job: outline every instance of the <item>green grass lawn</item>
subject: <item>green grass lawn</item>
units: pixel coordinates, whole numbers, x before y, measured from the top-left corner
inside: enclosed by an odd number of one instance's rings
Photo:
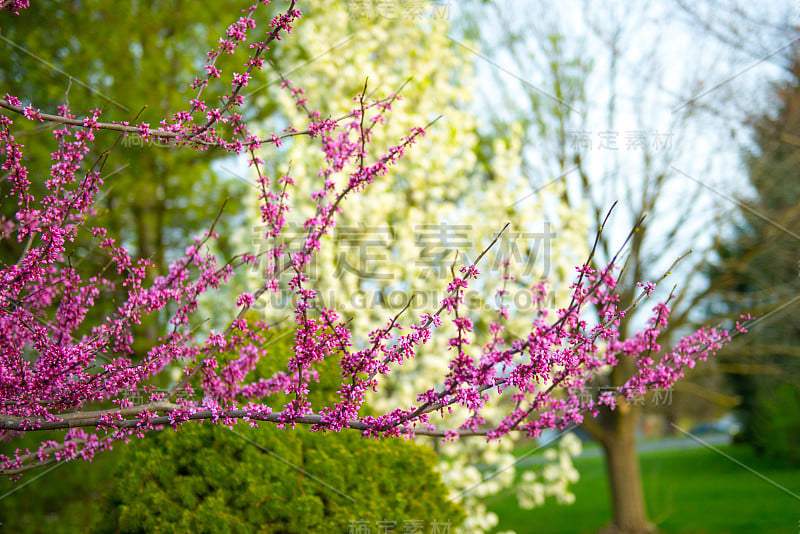
[[[640,454],[649,518],[663,533],[699,534],[748,533],[797,533],[800,529],[800,501],[721,455],[707,448]],[[563,506],[550,501],[542,508],[531,510],[520,510],[513,494],[501,497],[487,503],[500,519],[497,531],[512,529],[520,533],[592,533],[610,521],[610,510],[604,463],[601,457],[575,460],[581,479],[573,488],[576,498],[575,505]],[[723,446],[720,450],[796,494],[800,494],[800,468],[789,468],[770,460],[757,457],[745,446]]]

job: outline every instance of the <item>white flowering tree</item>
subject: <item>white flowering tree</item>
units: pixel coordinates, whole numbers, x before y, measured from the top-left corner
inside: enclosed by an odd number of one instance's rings
[[[469,58],[447,36],[448,22],[443,11],[379,10],[374,2],[363,6],[329,3],[310,7],[302,24],[294,30],[297,45],[284,48],[272,59],[276,82],[251,94],[260,104],[279,101],[279,111],[265,131],[302,124],[307,114],[304,98],[313,95],[307,106],[335,118],[352,108],[352,97],[367,85],[367,95],[384,99],[398,111],[372,132],[371,147],[383,151],[415,125],[432,122],[414,160],[401,160],[393,170],[394,180],[375,183],[368,193],[369,201],[350,206],[341,215],[335,232],[326,238],[312,273],[312,282],[325,306],[335,307],[350,318],[355,332],[365,337],[407,306],[412,317],[435,311],[445,294],[451,266],[470,265],[507,221],[511,223],[502,240],[483,260],[488,282],[468,295],[466,301],[475,318],[474,341],[487,341],[492,335],[487,326],[504,313],[507,333],[523,332],[538,304],[531,299],[530,287],[545,278],[553,284],[550,304],[567,305],[568,289],[560,283],[574,277],[573,267],[586,257],[586,219],[560,201],[562,191],[555,185],[544,193],[533,191],[521,173],[519,131],[511,131],[503,138],[493,138],[479,151],[479,120],[470,110],[474,80]],[[418,437],[439,451],[441,476],[470,516],[464,529],[481,533],[497,524],[497,516],[487,511],[480,499],[513,485],[516,477],[511,441],[460,440],[444,444]],[[435,386],[437,377],[447,374],[450,357],[446,343],[456,330],[449,324],[441,337],[424,346],[418,358],[407,362],[368,399],[379,412],[414,403],[416,392]],[[292,174],[296,192],[288,204],[306,216],[313,215],[314,205],[310,200],[325,157],[313,143],[299,137],[285,143],[281,158],[269,170],[273,175]],[[567,482],[578,479],[567,452],[579,452],[579,442],[573,439],[539,477],[528,471],[517,488],[522,506],[541,505],[546,494],[568,503],[572,501]],[[268,263],[265,252],[275,244],[262,241],[259,205],[253,198],[249,215],[252,225],[243,227],[237,239],[242,250],[262,253],[260,266],[251,270],[248,286],[256,285]],[[272,323],[290,317],[293,303],[269,295],[257,305]],[[284,234],[288,251],[299,250],[306,232],[290,226]],[[346,180],[351,167],[329,176],[334,181]],[[488,414],[500,421],[504,412],[500,405]],[[487,466],[484,474],[475,465]]]

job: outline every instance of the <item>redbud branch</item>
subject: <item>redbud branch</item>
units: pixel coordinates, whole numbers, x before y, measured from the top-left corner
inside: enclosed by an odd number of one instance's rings
[[[472,265],[478,266],[477,265],[485,255],[495,244],[511,223],[507,222],[489,245],[481,252]],[[432,317],[429,317],[422,326],[421,329],[424,330],[428,328],[433,321]],[[438,310],[432,316],[439,316],[444,310],[446,307],[443,303]],[[377,371],[373,371],[367,380],[370,381],[376,376]],[[387,356],[383,361],[384,365],[389,363],[391,357]],[[447,297],[450,297],[454,295],[455,290],[450,292]],[[466,273],[462,279],[466,279]]]
[[[157,139],[174,139],[177,143],[190,141],[208,147],[217,147],[225,145],[225,141],[211,141],[203,138],[195,140],[192,135],[187,136],[186,132],[160,129],[149,130],[149,135]],[[44,113],[40,113],[36,116],[44,121],[80,127],[88,127],[85,123],[86,119],[77,119]],[[95,122],[92,126],[102,130],[118,131],[124,133],[140,135],[140,127],[116,123]],[[9,103],[6,99],[0,98],[0,107],[24,116],[25,108]],[[281,139],[310,134],[310,130],[289,132],[275,137]],[[252,139],[241,143],[245,145],[267,144],[272,139]],[[352,116],[348,114],[333,121],[338,122]]]
[[[204,355],[200,358],[192,371],[177,384],[167,397],[172,398],[181,390],[198,374],[205,364],[208,357],[208,351],[206,350]],[[243,318],[247,311],[251,308],[251,304],[245,304],[232,322],[226,328],[222,333],[223,337],[227,337],[233,329],[233,325]],[[397,152],[411,143],[419,133],[415,132],[402,144],[392,149],[389,154],[382,157],[381,161],[385,162],[390,160]],[[331,214],[335,214],[339,203],[355,188],[355,184],[351,184],[341,191],[332,205]],[[258,288],[253,294],[254,302],[258,300],[268,289],[269,280]],[[293,265],[291,261],[287,261],[275,274],[280,274]],[[303,255],[309,253],[311,248],[310,244],[306,243],[299,254]],[[314,232],[313,228],[309,230],[309,236]],[[431,124],[435,123],[438,118],[430,123]],[[317,212],[319,213],[320,209],[319,206]]]
[[[267,45],[277,38],[280,33],[284,28],[279,24],[269,35],[267,39],[260,44],[263,46],[258,46],[252,58],[253,60],[257,60],[262,53],[267,49]],[[221,114],[228,112],[232,103],[244,85],[244,83],[236,83],[234,88],[221,110]],[[213,116],[209,121],[196,132],[189,137],[190,139],[205,132],[216,123],[218,119]],[[291,0],[290,5],[286,12],[291,19],[294,19],[293,13],[296,2],[295,0]],[[206,83],[199,87],[196,99],[198,99],[211,76],[210,71],[206,78]],[[248,76],[256,66],[256,61],[251,61],[246,71]],[[221,54],[217,54],[213,61],[212,66],[216,64],[216,60]],[[253,7],[257,7],[259,3],[257,2]],[[192,106],[192,113],[196,107]]]
[[[211,419],[248,419],[276,423],[286,422],[285,412],[261,413],[255,413],[250,410],[242,409],[220,411],[212,410],[203,410],[189,414],[156,416],[145,419],[128,419],[103,421],[100,416],[71,420],[39,422],[35,429],[27,426],[37,421],[28,419],[19,420],[9,420],[9,416],[0,416],[0,430],[21,431],[41,431],[83,427],[112,428],[118,429],[135,428],[146,425],[172,425],[176,420],[185,421],[201,421]],[[446,431],[438,430],[413,429],[405,427],[399,427],[399,432],[420,435],[444,437]],[[314,414],[291,418],[292,422],[307,425],[318,425],[322,423],[322,416]],[[346,425],[348,429],[363,431],[374,430],[376,426],[358,421],[349,421]],[[459,432],[463,436],[485,436],[489,430]],[[157,408],[164,411],[174,411],[183,407],[166,402],[164,407]],[[147,409],[140,407],[135,407],[140,410],[129,415],[144,413]],[[5,473],[0,469],[0,474]]]

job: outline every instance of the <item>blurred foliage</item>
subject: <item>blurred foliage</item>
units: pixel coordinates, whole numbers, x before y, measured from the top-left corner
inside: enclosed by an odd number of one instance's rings
[[[800,458],[789,444],[800,441],[800,337],[800,320],[795,310],[800,292],[800,241],[797,237],[800,232],[800,56],[795,56],[790,79],[774,85],[770,97],[774,104],[767,114],[750,118],[755,144],[744,154],[750,182],[757,194],[755,199],[743,201],[735,239],[716,245],[720,260],[711,271],[709,292],[714,300],[712,314],[728,313],[735,316],[746,310],[760,319],[745,336],[740,336],[720,355],[729,370],[732,387],[743,400],[738,410],[745,427],[739,439],[755,446],[758,451],[796,461]]]
[[[794,465],[800,465],[800,449],[797,445],[800,437],[800,388],[794,384],[783,383],[778,385],[767,394],[760,395],[754,407],[754,417],[752,423],[752,441],[756,451],[772,458],[785,460]]]
[[[226,27],[241,15],[240,10],[253,2],[223,0],[202,8],[186,0],[155,0],[118,3],[99,0],[42,0],[19,16],[0,13],[3,40],[0,44],[0,86],[3,92],[13,95],[45,112],[55,114],[57,106],[67,103],[78,118],[97,108],[104,110],[100,120],[150,124],[151,128],[178,111],[186,110],[198,91],[188,88],[195,76],[202,76],[206,52],[216,46]],[[161,146],[156,142],[144,143],[136,136],[120,138],[116,132],[99,131],[84,168],[88,168],[117,141],[101,174],[106,183],[96,206],[101,212],[94,225],[104,227],[137,258],[149,258],[155,266],[152,278],[166,272],[167,264],[185,249],[195,236],[208,229],[227,197],[232,198],[218,227],[218,250],[228,255],[230,229],[242,225],[239,197],[253,191],[228,171],[218,174],[210,164],[228,155],[218,148],[196,153],[193,149]],[[17,140],[22,143],[35,197],[41,199],[55,144],[52,137],[53,124],[35,123],[14,115]],[[85,232],[75,246],[74,257],[82,258],[80,268],[88,275],[97,273],[108,261]],[[138,329],[136,349],[143,352],[156,337],[165,317],[152,317]],[[233,56],[224,55],[218,63],[224,72],[241,71],[249,49],[245,46]],[[0,261],[16,262],[24,246],[13,239],[0,241]],[[275,107],[266,101],[256,110],[246,97],[244,115],[257,120],[268,116]],[[212,106],[230,87],[220,82],[204,90],[202,97]],[[91,319],[106,315],[113,305],[112,298],[102,299]],[[255,74],[251,83],[254,88],[273,74],[267,70]],[[8,217],[17,203],[3,201],[2,213]],[[259,38],[268,28],[262,23],[250,36]],[[0,184],[0,195],[7,200],[8,186]],[[225,168],[235,169],[237,164],[230,159]],[[261,16],[269,17],[273,12],[265,8]],[[118,303],[124,294],[112,295]]]
[[[70,534],[84,531],[100,513],[102,500],[112,488],[113,481],[112,474],[123,450],[129,445],[119,444],[114,450],[100,454],[90,463],[78,461],[52,465],[24,474],[20,481],[14,482],[4,478],[0,480],[0,532],[35,534]],[[12,441],[0,444],[0,453],[9,454],[18,448],[35,450],[43,439],[63,440],[63,433],[51,432],[44,433],[33,432]]]

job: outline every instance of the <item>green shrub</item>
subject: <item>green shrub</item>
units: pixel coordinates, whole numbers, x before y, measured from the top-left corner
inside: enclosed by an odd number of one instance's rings
[[[303,427],[290,432],[268,427],[253,429],[242,423],[234,427],[235,433],[223,427],[207,424],[185,424],[178,433],[169,431],[142,441],[121,463],[114,488],[105,504],[102,518],[94,532],[279,532],[284,533],[347,532],[356,521],[364,521],[376,532],[379,520],[395,521],[397,531],[402,531],[404,523],[417,520],[460,523],[460,511],[446,499],[447,492],[433,468],[435,459],[432,452],[422,447],[396,440],[373,441],[364,439],[352,431],[330,436],[309,432]]]
[[[292,430],[279,430],[267,422],[255,429],[242,422],[231,429],[208,423],[185,423],[178,432],[167,430],[151,436],[128,448],[118,467],[115,484],[104,506],[101,520],[95,523],[94,532],[253,532],[276,533],[352,532],[383,532],[384,521],[395,524],[395,532],[402,532],[412,524],[429,533],[434,522],[456,526],[463,520],[463,511],[447,499],[448,492],[434,469],[436,457],[430,449],[400,439],[376,441],[362,438],[356,430],[327,434],[311,432],[303,424]],[[315,408],[334,397],[339,378],[336,362],[332,360],[320,366],[321,383],[311,385],[310,401]],[[279,353],[287,349],[292,336],[284,336],[285,341],[274,344],[271,350]],[[268,372],[263,364],[258,371]],[[277,356],[268,361],[282,361]]]

